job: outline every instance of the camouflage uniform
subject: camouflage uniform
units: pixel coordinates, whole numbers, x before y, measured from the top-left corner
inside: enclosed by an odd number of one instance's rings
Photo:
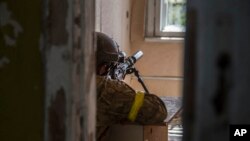
[[[138,92],[138,93],[122,81],[111,79],[106,76],[106,72],[103,72],[103,68],[108,69],[105,67],[109,66],[111,69],[111,65],[118,62],[120,53],[118,44],[106,34],[98,32],[96,32],[97,42],[97,50],[96,54],[97,58],[96,62],[97,82],[97,133],[97,141],[104,141],[106,136],[108,135],[107,132],[110,126],[111,125],[119,123],[129,122],[129,118],[133,122],[141,124],[153,124],[163,122],[167,115],[167,111],[164,104],[157,96],[150,94],[145,94]]]
[[[115,80],[108,78],[104,76],[97,76],[97,133],[97,140],[101,140],[101,135],[105,135],[105,131],[109,128],[108,126],[113,124],[122,123],[128,121],[128,115],[130,111],[136,95],[136,91],[134,90],[123,81]],[[163,122],[167,115],[167,111],[165,106],[163,102],[156,95],[150,94],[145,94],[142,106],[138,112],[135,122],[141,124],[152,124],[159,123]]]

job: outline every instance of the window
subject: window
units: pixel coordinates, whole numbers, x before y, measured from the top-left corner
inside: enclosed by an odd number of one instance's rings
[[[185,18],[186,8],[186,0],[147,0],[146,15],[146,16],[145,37],[164,37],[177,38],[181,38],[184,36],[185,28],[186,16]]]

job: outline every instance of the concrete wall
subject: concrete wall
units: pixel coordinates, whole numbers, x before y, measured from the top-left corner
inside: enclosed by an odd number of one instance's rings
[[[183,42],[146,42],[144,39],[144,33],[145,1],[147,0],[131,0],[131,13],[132,11],[131,20],[131,37],[130,35],[131,43],[131,53],[132,53],[138,50],[143,50],[144,54],[143,58],[137,62],[136,66],[144,80],[144,81],[150,92],[160,96],[181,96],[182,88],[182,82],[183,72],[182,74],[183,66]],[[131,82],[132,87],[138,89],[143,90],[135,77],[132,77]]]
[[[45,64],[45,81],[46,85],[45,90],[46,90],[45,105],[45,141],[77,141],[84,140],[95,141],[95,102],[96,98],[95,77],[95,52],[93,35],[94,35],[94,20],[95,15],[94,8],[94,1],[90,0],[49,0],[45,3],[44,16],[44,29],[45,29],[43,38],[44,44],[44,49],[43,49]]]
[[[87,140],[90,141],[95,141],[95,102],[96,98],[95,77],[95,52],[93,35],[94,31],[94,0],[47,0],[43,1],[39,0],[32,1],[26,0],[21,1],[9,0],[1,0],[0,3],[0,141],[7,141],[73,141]]]

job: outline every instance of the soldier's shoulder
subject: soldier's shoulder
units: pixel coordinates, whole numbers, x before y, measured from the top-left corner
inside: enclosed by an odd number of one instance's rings
[[[102,81],[113,81],[110,77],[106,76],[98,76],[97,74],[96,78],[97,82]]]
[[[126,86],[127,87],[128,86],[124,81],[112,79],[110,77],[102,76],[98,76],[96,77],[97,81],[96,79],[97,83],[97,85],[105,85],[107,87],[111,86],[122,87]]]

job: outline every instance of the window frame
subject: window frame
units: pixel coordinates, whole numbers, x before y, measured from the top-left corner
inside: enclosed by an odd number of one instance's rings
[[[161,8],[161,4],[162,0],[148,0],[146,1],[145,16],[145,37],[148,38],[161,37],[165,37],[169,39],[183,39],[185,34],[185,32],[164,32],[160,30],[161,23],[160,22],[161,14],[160,16]]]

